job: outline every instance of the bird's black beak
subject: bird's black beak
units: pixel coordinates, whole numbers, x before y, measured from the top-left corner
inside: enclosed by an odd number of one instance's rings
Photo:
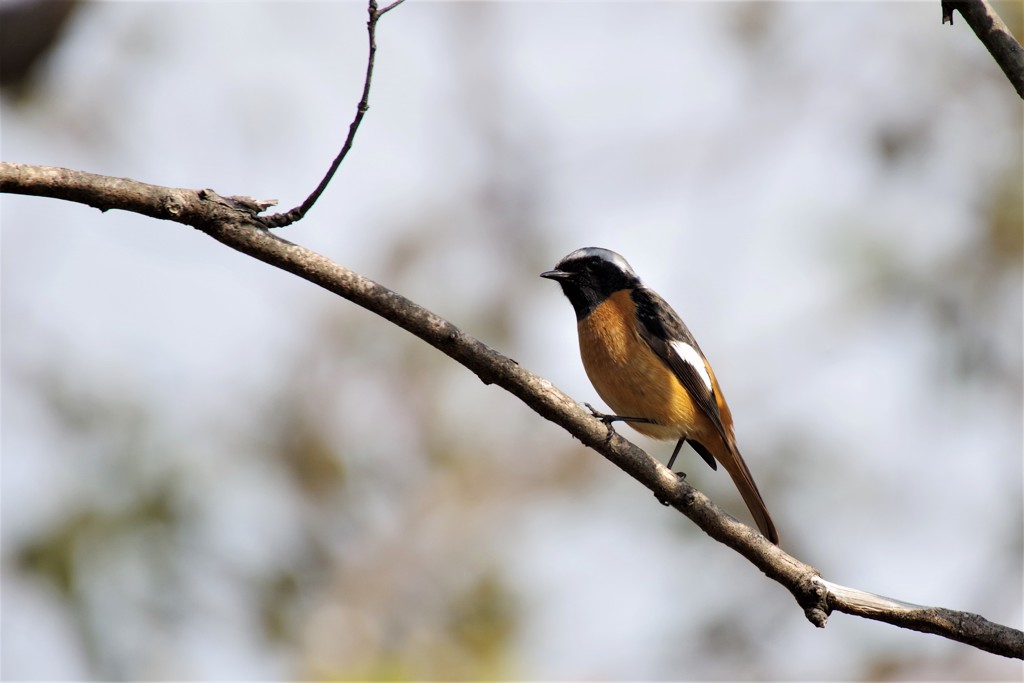
[[[540,277],[555,280],[557,281],[569,279],[573,274],[563,271],[557,270],[550,270],[552,271],[547,271],[540,274]]]

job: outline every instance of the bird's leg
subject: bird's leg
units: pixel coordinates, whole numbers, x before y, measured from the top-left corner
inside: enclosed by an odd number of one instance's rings
[[[612,415],[599,412],[589,403],[582,404],[591,411],[593,416],[605,424],[608,430],[605,441],[606,443],[610,440],[612,435],[615,431],[612,423],[616,421],[649,423],[653,421],[647,418]]]
[[[589,403],[582,404],[591,411],[592,415],[610,427],[612,423],[616,421],[646,423],[653,423],[649,418],[637,417],[622,416],[602,413],[598,411]]]
[[[671,470],[675,460],[682,446],[686,443],[685,437],[679,439],[671,456],[668,462],[667,467]],[[680,480],[686,480],[686,472],[679,471],[681,472],[674,472]],[[660,498],[655,494],[659,502],[668,507],[669,502]]]
[[[682,447],[686,442],[686,438],[682,436],[678,441],[670,458],[668,462],[667,467],[671,470],[674,463]],[[685,478],[685,473],[678,473],[681,477]]]

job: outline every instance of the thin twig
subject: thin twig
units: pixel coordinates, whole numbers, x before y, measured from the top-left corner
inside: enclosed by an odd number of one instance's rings
[[[376,43],[376,26],[382,16],[405,1],[397,0],[379,11],[376,0],[369,0],[368,7],[369,18],[367,24],[369,52],[362,94],[357,106],[356,114],[350,124],[347,136],[339,153],[314,191],[298,206],[286,212],[278,213],[259,218],[266,228],[276,228],[285,227],[302,219],[312,207],[323,193],[352,147],[357,132],[365,114],[369,108],[369,98],[377,48]]]
[[[941,0],[942,22],[953,24],[953,10],[959,11],[980,40],[990,52],[1020,97],[1024,100],[1024,49],[1011,32],[987,0]]]
[[[389,5],[380,10],[377,15],[378,19],[385,14],[404,2],[404,0],[396,0]]]

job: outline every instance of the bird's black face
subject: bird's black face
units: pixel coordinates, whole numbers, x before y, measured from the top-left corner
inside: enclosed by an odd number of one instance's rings
[[[626,260],[620,255],[610,250],[592,247],[575,250],[560,261],[554,270],[542,273],[541,277],[556,280],[574,308],[578,319],[583,319],[602,302],[615,292],[640,286],[640,281]]]

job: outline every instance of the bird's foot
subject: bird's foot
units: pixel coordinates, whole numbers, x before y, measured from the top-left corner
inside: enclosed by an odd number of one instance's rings
[[[643,423],[652,423],[653,421],[647,418],[639,417],[622,416],[611,414],[606,414],[598,411],[589,403],[582,404],[589,410],[593,416],[611,428],[612,423],[617,421]]]
[[[649,423],[653,421],[646,418],[622,416],[603,413],[598,411],[589,403],[582,404],[590,411],[593,416],[605,424],[608,430],[605,441],[607,444],[611,439],[612,435],[616,433],[613,424],[615,421]]]

